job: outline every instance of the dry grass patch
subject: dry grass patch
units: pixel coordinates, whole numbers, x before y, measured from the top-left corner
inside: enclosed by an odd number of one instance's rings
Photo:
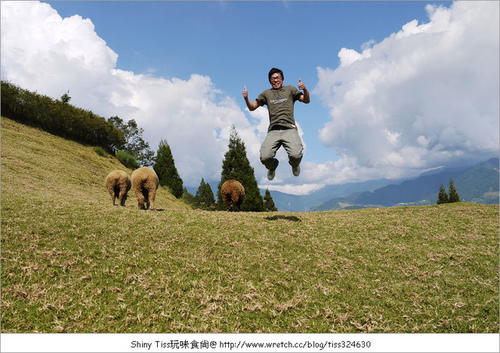
[[[380,219],[376,210],[302,214],[295,214],[302,221],[267,220],[265,214],[181,211],[141,212],[132,208],[112,208],[108,205],[77,207],[59,213],[48,223],[43,212],[30,212],[30,218],[3,216],[2,259],[3,326],[5,332],[376,332],[498,332],[498,225],[495,220],[499,211],[495,206],[463,205],[392,209]],[[433,213],[440,213],[440,221],[424,222]],[[104,216],[90,224],[87,220],[97,212]],[[465,214],[469,215],[462,224],[452,225]],[[405,229],[398,221],[407,217]],[[474,217],[478,222],[463,226]]]
[[[499,206],[462,203],[434,206],[310,213],[240,213],[193,211],[162,190],[155,203],[162,211],[139,211],[132,196],[125,207],[113,207],[104,186],[104,178],[117,161],[98,156],[93,150],[2,119],[2,199],[1,220],[2,332],[498,332],[499,312],[498,288]],[[36,158],[43,160],[27,172],[18,166],[33,162],[32,153],[48,148]],[[62,153],[68,155],[62,167],[56,166]],[[24,139],[12,146],[21,132],[29,136]],[[70,172],[71,178],[65,178],[63,172]]]

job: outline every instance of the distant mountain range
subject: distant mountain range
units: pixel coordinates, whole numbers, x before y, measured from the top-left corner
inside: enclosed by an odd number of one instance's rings
[[[356,192],[344,197],[336,197],[312,207],[310,211],[319,211],[378,207],[387,207],[405,205],[423,205],[436,204],[438,198],[439,188],[442,183],[448,191],[450,178],[454,180],[454,185],[460,197],[461,201],[492,204],[499,203],[499,158],[494,158],[468,168],[450,169],[445,169],[422,175],[417,178],[383,186],[372,191],[364,191]]]
[[[372,191],[394,182],[394,180],[390,180],[380,179],[357,183],[349,183],[338,185],[328,185],[319,190],[306,195],[295,195],[283,193],[276,191],[270,191],[278,211],[303,212],[309,211],[317,205],[328,201],[334,198],[345,197],[356,192],[365,191]]]

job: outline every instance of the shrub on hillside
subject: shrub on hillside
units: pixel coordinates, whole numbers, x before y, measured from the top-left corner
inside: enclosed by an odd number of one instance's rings
[[[106,151],[101,147],[98,146],[94,147],[94,150],[99,156],[104,157],[106,156]]]
[[[131,155],[126,152],[121,150],[117,150],[116,152],[116,156],[119,161],[126,167],[133,169],[136,169],[140,167],[140,165],[138,161]]]

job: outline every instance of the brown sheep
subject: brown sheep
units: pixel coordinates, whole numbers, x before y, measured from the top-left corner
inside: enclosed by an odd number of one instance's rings
[[[245,190],[242,184],[235,180],[228,180],[221,186],[221,194],[224,202],[231,207],[228,209],[232,210],[235,206],[239,208],[243,201],[245,194]]]
[[[133,172],[131,177],[132,181],[132,185],[136,194],[139,209],[149,209],[154,210],[154,203],[156,194],[159,184],[159,180],[157,175],[155,171],[148,167],[142,167],[137,169]]]
[[[110,173],[106,176],[105,182],[107,189],[110,195],[114,206],[115,206],[115,199],[118,198],[120,206],[125,206],[125,202],[128,196],[128,192],[131,188],[131,181],[128,175],[125,171],[119,170],[115,170]]]

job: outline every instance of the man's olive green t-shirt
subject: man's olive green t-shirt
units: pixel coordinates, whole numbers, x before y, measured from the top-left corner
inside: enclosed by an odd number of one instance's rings
[[[277,126],[282,126],[290,128],[296,128],[294,117],[294,104],[300,97],[303,93],[293,86],[284,86],[279,89],[269,89],[262,92],[256,100],[263,105],[267,105],[269,114],[270,123],[268,131]]]

